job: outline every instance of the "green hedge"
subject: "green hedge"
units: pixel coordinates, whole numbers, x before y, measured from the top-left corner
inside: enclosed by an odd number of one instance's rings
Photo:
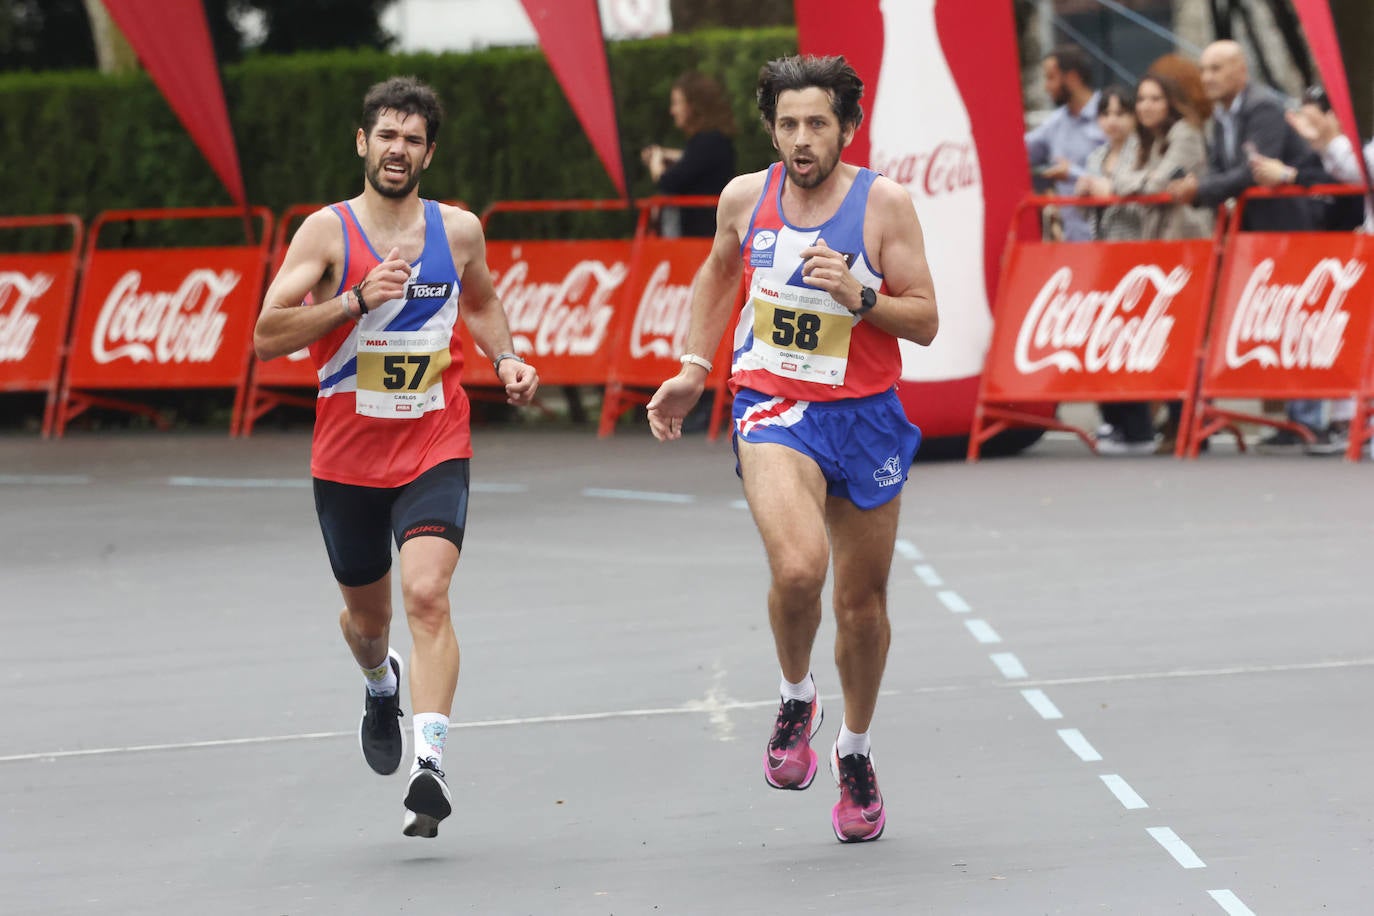
[[[496,199],[547,199],[613,196],[614,190],[540,52],[534,49],[493,49],[472,54],[398,55],[356,51],[258,58],[224,69],[225,90],[249,199],[279,212],[289,204],[347,199],[361,188],[361,167],[352,146],[362,95],[370,84],[395,74],[413,74],[435,86],[448,112],[433,164],[420,185],[426,196],[463,199],[477,210]],[[7,215],[71,212],[87,217],[110,208],[220,205],[231,201],[147,76],[109,77],[89,72],[8,75],[0,79],[0,158],[7,176],[0,211]],[[774,156],[758,121],[752,94],[758,68],[767,59],[796,52],[795,29],[780,28],[748,31],[711,31],[610,45],[611,67],[629,176],[636,196],[652,192],[637,153],[642,144],[676,141],[666,107],[670,83],[681,71],[694,67],[719,77],[734,100],[740,128],[737,149],[740,171],[763,168]]]

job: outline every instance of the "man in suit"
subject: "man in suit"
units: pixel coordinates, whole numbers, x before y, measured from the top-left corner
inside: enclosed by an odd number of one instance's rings
[[[1212,42],[1203,52],[1200,62],[1204,91],[1214,104],[1210,128],[1209,173],[1200,179],[1190,175],[1172,182],[1167,191],[1181,203],[1215,207],[1254,186],[1250,157],[1263,156],[1279,160],[1290,169],[1292,182],[1310,185],[1328,180],[1316,152],[1287,124],[1283,99],[1267,87],[1251,84],[1249,70],[1242,47],[1232,40]],[[1245,231],[1309,231],[1319,228],[1322,208],[1315,200],[1298,198],[1247,203],[1241,224]]]
[[[1200,179],[1188,175],[1171,183],[1166,190],[1179,202],[1215,207],[1256,185],[1251,163],[1266,157],[1283,163],[1286,182],[1310,186],[1331,181],[1314,149],[1286,121],[1284,100],[1270,89],[1250,83],[1248,66],[1241,46],[1232,40],[1212,42],[1203,52],[1200,63],[1204,91],[1213,103],[1209,155],[1210,173]],[[1311,197],[1258,201],[1247,204],[1241,217],[1243,231],[1311,231],[1320,229],[1325,206]],[[1317,400],[1294,400],[1287,403],[1287,418],[1306,426],[1318,439],[1309,446],[1299,435],[1283,428],[1258,443],[1258,450],[1271,453],[1307,450],[1314,454],[1327,453],[1330,438],[1324,418],[1324,402]]]

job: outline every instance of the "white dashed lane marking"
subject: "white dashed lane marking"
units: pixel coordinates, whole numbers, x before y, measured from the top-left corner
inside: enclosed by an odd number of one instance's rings
[[[1222,907],[1229,916],[1255,916],[1254,912],[1250,909],[1231,891],[1227,889],[1220,889],[1216,890],[1209,890],[1208,894]]]
[[[950,611],[956,613],[968,613],[972,608],[956,592],[949,590],[944,590],[937,593],[937,599]]]
[[[965,626],[978,642],[984,644],[994,644],[1003,642],[1001,638],[988,622],[978,619],[965,620]]]
[[[687,494],[619,489],[597,488],[584,488],[581,493],[585,497],[647,502],[681,504],[688,504],[695,502],[695,497]]]
[[[1011,679],[1025,679],[1029,674],[1014,653],[1007,653],[994,653],[989,656],[1004,677]]]
[[[1205,864],[1193,851],[1170,827],[1153,827],[1146,830],[1184,869],[1205,868]]]
[[[1131,787],[1121,776],[1114,774],[1100,775],[1101,780],[1126,809],[1131,810],[1149,808],[1148,804]]]
[[[1036,712],[1044,719],[1049,720],[1063,719],[1063,715],[1043,691],[1036,689],[1021,690],[1022,695]]]
[[[1081,733],[1078,729],[1060,729],[1057,733],[1067,746],[1082,760],[1086,762],[1102,761],[1102,757]]]
[[[931,565],[920,564],[913,567],[913,571],[922,581],[926,585],[930,587],[938,587],[943,585],[943,580]]]

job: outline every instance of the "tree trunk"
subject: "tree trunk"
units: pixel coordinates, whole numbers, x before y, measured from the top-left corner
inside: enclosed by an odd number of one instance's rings
[[[90,21],[99,70],[103,73],[123,73],[132,72],[138,69],[137,57],[130,45],[111,17],[102,0],[82,0]]]

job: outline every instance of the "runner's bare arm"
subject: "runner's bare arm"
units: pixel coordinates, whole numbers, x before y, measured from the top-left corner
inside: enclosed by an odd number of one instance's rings
[[[876,247],[872,248],[889,293],[878,297],[878,304],[864,319],[895,336],[927,347],[938,333],[939,322],[935,290],[925,252],[923,230],[907,189],[888,179],[880,176],[872,189],[878,195],[881,235]]]
[[[721,192],[717,212],[717,230],[711,250],[695,277],[690,322],[684,351],[707,360],[712,359],[733,313],[742,272],[740,248],[742,237],[766,179],[766,171],[737,177]],[[647,406],[651,430],[659,440],[679,439],[682,420],[701,396],[707,376],[705,369],[692,363],[684,363],[679,373],[662,384]]]
[[[469,332],[480,349],[491,358],[515,351],[504,308],[495,290],[485,258],[485,238],[479,219],[471,212],[441,204],[446,229],[455,262],[461,276],[460,311]],[[496,367],[497,375],[505,387],[508,402],[517,406],[529,405],[537,391],[538,375],[533,366],[506,358]]]
[[[879,177],[872,186],[865,226],[865,247],[874,259],[874,269],[883,274],[888,293],[878,295],[876,307],[863,314],[863,320],[896,337],[927,346],[935,339],[939,324],[934,287],[925,254],[922,229],[908,193],[903,187],[884,177]],[[855,312],[861,307],[862,286],[845,265],[841,256],[824,245],[823,238],[800,254],[808,261],[803,271],[809,284],[829,292],[839,304]]]
[[[288,354],[312,343],[342,324],[355,321],[361,316],[361,310],[352,289],[326,299],[333,291],[324,285],[327,278],[334,276],[342,257],[343,239],[336,218],[325,209],[306,218],[290,244],[281,269],[268,289],[254,332],[254,347],[259,358],[265,360]],[[400,295],[410,267],[393,250],[384,262],[373,269],[361,284],[365,300],[374,305]],[[312,294],[314,302],[305,305],[306,294]]]

